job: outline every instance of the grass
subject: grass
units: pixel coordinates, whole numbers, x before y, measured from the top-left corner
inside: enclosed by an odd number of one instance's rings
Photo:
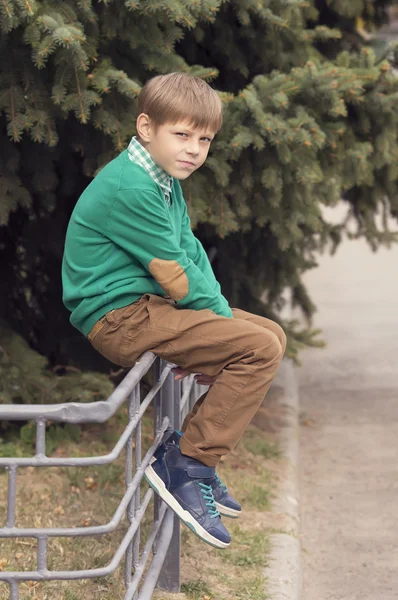
[[[268,440],[264,435],[259,435],[258,431],[249,429],[246,434],[244,441],[245,448],[250,452],[255,455],[264,457],[266,459],[279,458],[281,454],[280,450],[277,444]]]
[[[65,595],[65,600],[79,600],[78,596],[73,592],[66,590]]]
[[[266,486],[262,485],[254,485],[248,492],[245,496],[249,505],[258,509],[268,510],[271,508],[270,497],[270,490]]]
[[[243,513],[239,520],[223,519],[232,537],[231,545],[226,551],[217,550],[204,543],[185,527],[181,528],[182,551],[181,564],[181,594],[173,595],[158,591],[153,596],[154,600],[173,599],[199,600],[264,599],[265,585],[263,574],[269,549],[268,537],[273,525],[270,510],[271,502],[276,486],[276,478],[273,472],[277,469],[280,453],[271,435],[250,426],[239,444],[219,466],[217,471],[229,490],[243,504]],[[16,522],[19,527],[60,527],[101,525],[110,521],[125,491],[125,467],[123,454],[113,464],[83,468],[18,468]],[[125,517],[115,532],[106,535],[75,538],[50,538],[48,548],[48,567],[53,570],[80,570],[106,566],[111,560],[129,524]],[[23,582],[20,586],[20,600],[54,600],[122,600],[124,596],[124,560],[114,573],[107,577],[65,582]],[[106,454],[114,447],[128,419],[125,406],[109,423],[98,425],[81,425],[78,439],[76,431],[61,436],[61,443],[53,449],[52,455],[75,457]],[[0,539],[0,571],[36,570],[37,546],[34,539]],[[34,452],[27,429],[23,441],[7,440],[1,445],[0,455],[31,456]],[[7,476],[4,470],[0,475],[0,522],[4,523],[6,518]],[[152,439],[152,417],[149,409],[142,424],[143,450],[149,447]],[[149,509],[141,527],[142,549],[150,528],[153,511]],[[8,586],[0,584],[0,598],[6,600],[9,596]],[[142,495],[148,488],[144,482]]]
[[[255,576],[246,582],[236,590],[235,597],[236,599],[249,600],[265,600],[264,581],[262,577]]]
[[[207,584],[207,583],[200,579],[194,581],[183,583],[181,587],[181,591],[187,595],[191,600],[202,600],[206,595],[209,599],[212,597],[212,593]]]
[[[217,551],[222,561],[240,567],[264,566],[264,561],[269,548],[269,542],[267,533],[263,532],[256,532],[250,531],[238,525],[229,527],[234,542],[228,552]]]

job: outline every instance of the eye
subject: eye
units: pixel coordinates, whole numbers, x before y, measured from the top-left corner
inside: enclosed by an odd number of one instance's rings
[[[175,134],[181,136],[185,136],[188,135],[182,132],[178,132]]]

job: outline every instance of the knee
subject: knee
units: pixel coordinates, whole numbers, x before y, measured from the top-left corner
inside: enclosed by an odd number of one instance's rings
[[[286,349],[287,339],[286,335],[283,329],[277,324],[276,334],[280,343],[282,350],[282,357],[284,354]]]
[[[276,336],[281,346],[282,350],[282,355],[284,355],[286,347],[287,340],[286,335],[282,328],[279,324],[274,321],[272,323],[272,328],[269,324],[270,329]]]
[[[282,359],[284,351],[285,346],[283,345],[284,341],[282,337],[280,340],[280,336],[273,332],[269,331],[265,337],[265,343],[259,350],[262,359],[267,363],[279,361]],[[285,340],[286,337],[282,329],[281,330]]]

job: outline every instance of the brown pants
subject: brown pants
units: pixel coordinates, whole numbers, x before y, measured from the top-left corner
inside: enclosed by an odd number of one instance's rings
[[[189,371],[217,377],[216,381],[198,401],[193,410],[185,419],[180,446],[183,453],[199,460],[209,466],[216,466],[221,456],[226,454],[237,444],[263,400],[277,371],[286,348],[286,337],[280,326],[271,320],[237,309],[232,309],[234,319],[216,315],[212,310],[181,309],[172,300],[151,294],[144,294],[138,301],[126,307],[111,311],[96,323],[88,336],[92,346],[113,363],[126,367],[132,367],[139,357],[148,350],[156,355]]]

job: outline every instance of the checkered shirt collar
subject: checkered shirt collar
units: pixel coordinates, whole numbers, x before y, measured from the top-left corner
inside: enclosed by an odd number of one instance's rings
[[[127,149],[129,158],[131,161],[136,163],[145,169],[155,182],[161,186],[168,206],[170,206],[170,198],[172,189],[173,177],[171,176],[154,162],[150,154],[141,144],[137,139],[135,135],[131,140]]]

